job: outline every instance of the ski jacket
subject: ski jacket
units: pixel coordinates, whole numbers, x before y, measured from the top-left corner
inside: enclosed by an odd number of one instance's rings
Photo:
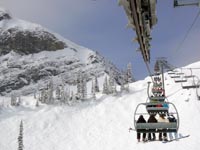
[[[168,116],[169,123],[170,122],[176,122],[176,118],[172,115]]]
[[[164,117],[159,116],[161,117],[158,118],[158,122],[162,122],[169,123],[169,120]]]
[[[157,123],[158,122],[156,118],[152,115],[151,114],[148,120],[148,123]]]
[[[169,105],[165,103],[166,104],[163,104],[164,109],[165,108],[169,108]]]
[[[139,120],[138,118],[137,123],[146,123],[146,121],[143,116],[144,115],[140,115]]]

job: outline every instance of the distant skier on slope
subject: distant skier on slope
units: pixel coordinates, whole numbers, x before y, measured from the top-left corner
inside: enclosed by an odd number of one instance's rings
[[[144,115],[140,115],[137,121],[137,123],[146,123],[146,121],[143,116]],[[141,134],[142,133],[137,132],[137,138],[138,142],[140,142]],[[145,141],[146,141],[146,133],[143,133],[143,137],[142,140]]]
[[[158,122],[156,118],[155,119],[155,115],[150,115],[150,116],[147,122],[150,123],[157,123]],[[156,138],[155,133],[148,133],[148,140],[152,141],[151,140],[153,141],[157,139]],[[152,135],[152,136],[151,137],[151,135]]]

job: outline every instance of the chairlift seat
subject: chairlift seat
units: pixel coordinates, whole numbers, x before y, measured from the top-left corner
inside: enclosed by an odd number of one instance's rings
[[[163,90],[153,89],[152,88],[152,93],[155,94],[162,94],[163,92]]]
[[[174,75],[176,73],[174,72],[168,72],[169,75]]]
[[[137,123],[135,124],[135,128],[137,132],[147,133],[151,132],[155,133],[164,132],[177,132],[177,127],[178,129],[177,122],[171,122],[167,123],[163,122],[159,122],[157,123]]]
[[[188,75],[184,76],[184,78],[192,78],[196,76],[193,75]]]
[[[169,77],[173,78],[180,78],[182,76],[176,75],[172,76]]]
[[[155,103],[160,102],[164,102],[165,101],[165,97],[163,96],[159,96],[157,97],[150,97],[150,103],[154,103],[157,102]]]
[[[175,80],[174,79],[175,83],[186,82],[188,81],[185,79],[181,79],[183,80]]]
[[[184,73],[178,72],[180,73],[176,73],[176,75],[184,75]]]
[[[182,85],[182,88],[185,89],[195,88],[199,88],[200,86],[200,85]]]

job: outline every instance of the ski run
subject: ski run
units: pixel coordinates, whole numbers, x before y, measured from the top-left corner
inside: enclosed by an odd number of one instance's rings
[[[179,138],[183,136],[190,135],[189,137],[175,140],[171,142],[164,143],[159,141],[149,142],[137,142],[135,131],[128,132],[130,127],[134,128],[133,123],[134,112],[137,105],[140,103],[146,102],[147,96],[147,82],[150,81],[150,76],[144,79],[133,83],[129,85],[129,92],[124,92],[117,95],[107,95],[99,93],[96,94],[96,100],[91,99],[71,106],[67,105],[48,105],[39,103],[39,107],[35,107],[36,101],[32,95],[24,97],[21,97],[21,105],[17,107],[10,106],[10,97],[0,97],[0,150],[16,150],[18,146],[19,126],[22,119],[23,123],[23,140],[24,150],[125,150],[142,150],[146,149],[151,150],[159,149],[166,150],[195,150],[199,149],[200,141],[200,124],[200,102],[197,97],[198,90],[194,89],[182,89],[181,83],[175,83],[173,78],[172,78],[165,72],[165,85],[167,98],[170,102],[174,103],[178,111],[180,119],[180,127],[176,137]],[[193,63],[185,68],[200,68],[200,62]],[[192,73],[200,78],[200,70],[194,69]],[[168,140],[175,138],[175,134],[168,134]],[[157,138],[158,140],[158,134],[156,134]]]

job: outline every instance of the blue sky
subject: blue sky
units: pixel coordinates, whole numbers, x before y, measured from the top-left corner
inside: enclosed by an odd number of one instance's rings
[[[140,53],[135,50],[140,46],[136,43],[133,43],[132,40],[135,36],[135,32],[131,29],[126,29],[127,19],[123,8],[118,6],[117,0],[16,0],[1,0],[0,6],[9,9],[13,16],[22,19],[40,24],[49,29],[78,44],[99,52],[114,63],[121,69],[125,69],[127,64],[131,61],[133,68],[133,72],[136,79],[142,79],[148,75]],[[153,66],[156,58],[162,56],[167,57],[171,64],[178,66],[182,66],[200,60],[200,18],[199,18],[179,51],[175,50],[182,40],[200,8],[191,6],[189,7],[173,8],[173,0],[157,0],[157,8],[158,24],[153,28],[152,35],[153,39],[151,43],[152,46],[151,51],[151,61],[150,65]]]

